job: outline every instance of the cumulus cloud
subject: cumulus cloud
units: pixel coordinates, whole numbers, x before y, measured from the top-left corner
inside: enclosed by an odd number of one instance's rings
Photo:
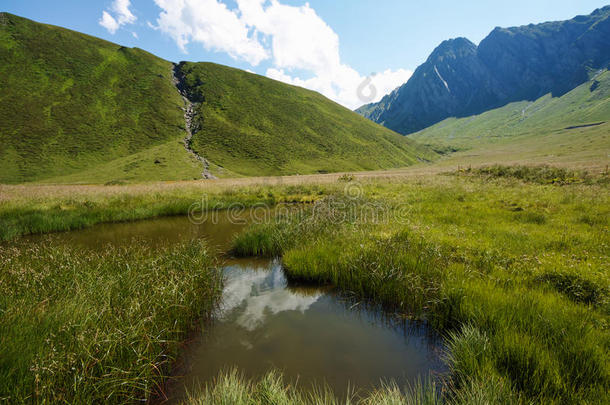
[[[113,34],[118,30],[119,26],[118,22],[106,11],[103,11],[102,17],[99,22],[100,25],[105,28],[112,34]]]
[[[283,4],[278,0],[236,0],[237,8],[232,10],[220,0],[154,0],[162,10],[158,19],[156,28],[171,36],[182,50],[186,52],[186,46],[192,42],[200,43],[208,50],[225,52],[237,60],[243,60],[255,66],[268,59],[272,65],[265,73],[270,78],[314,90],[343,105],[353,109],[367,103],[380,100],[383,96],[408,80],[412,72],[401,69],[394,71],[388,70],[370,77],[364,76],[348,65],[341,61],[339,49],[340,43],[338,35],[315,11],[309,4],[294,6]]]
[[[270,56],[252,31],[235,12],[228,9],[225,4],[217,0],[155,0],[155,2],[162,10],[158,19],[156,28],[171,36],[183,52],[186,52],[186,46],[192,42],[200,43],[208,50],[225,52],[235,59],[242,59],[255,66]]]
[[[134,23],[137,21],[137,17],[130,11],[130,0],[115,0],[112,4],[109,11],[103,11],[102,17],[99,21],[100,25],[108,30],[113,35],[121,26]]]

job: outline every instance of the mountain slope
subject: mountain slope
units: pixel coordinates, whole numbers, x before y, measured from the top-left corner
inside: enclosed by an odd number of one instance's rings
[[[35,181],[60,182],[90,182],[201,179],[203,168],[201,163],[187,152],[184,143],[186,136],[185,104],[174,82],[174,65],[139,49],[130,49],[66,29],[38,23],[6,13],[0,13],[0,183]],[[373,123],[317,94],[245,72],[211,64],[180,64],[183,89],[191,96],[196,112],[192,129],[196,132],[190,146],[210,161],[212,173],[219,175],[271,175],[349,170],[377,169],[405,166],[422,158],[431,158],[434,154],[395,133]]]
[[[357,111],[374,121],[403,134],[413,133],[450,117],[464,117],[500,107],[514,101],[535,100],[550,92],[557,98],[588,80],[592,72],[610,66],[610,5],[587,16],[580,16],[568,21],[547,23],[506,29],[497,28],[477,46],[463,37],[443,42],[415,72],[408,82],[376,104],[364,106]]]
[[[550,93],[533,102],[526,101],[511,103],[503,107],[470,117],[462,118],[449,118],[435,125],[407,136],[440,151],[464,151],[449,158],[455,161],[468,156],[468,163],[490,163],[501,157],[511,160],[536,157],[538,161],[558,162],[567,159],[588,161],[602,167],[607,164],[610,148],[610,72],[605,70],[597,73],[593,79],[584,83],[561,97],[553,97]]]
[[[172,64],[138,49],[129,49],[62,28],[45,25],[4,13],[0,17],[0,182],[16,182],[36,180],[77,172],[154,147],[170,143],[170,156],[178,161],[173,163],[183,166],[191,179],[199,170],[195,162],[190,162],[179,142],[183,137],[184,118],[180,108],[183,103],[171,81]],[[173,168],[168,166],[163,171],[153,158],[148,166],[163,178],[176,179]],[[113,174],[119,177],[130,178],[131,174],[129,168]]]
[[[193,149],[215,164],[241,175],[264,175],[363,170],[370,170],[401,166],[417,162],[416,157],[432,157],[429,153],[411,141],[371,122],[315,92],[281,83],[261,76],[210,63],[181,63],[178,68],[179,74],[195,107],[195,128],[192,143]]]

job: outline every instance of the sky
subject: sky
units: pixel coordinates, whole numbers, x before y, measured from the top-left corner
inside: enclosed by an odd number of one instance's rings
[[[102,38],[125,46],[141,48],[170,61],[208,61],[231,66],[320,92],[329,98],[351,109],[379,100],[386,94],[407,81],[412,73],[444,39],[465,37],[478,44],[495,26],[505,27],[568,19],[581,14],[588,14],[610,1],[582,0],[513,0],[509,1],[477,0],[463,1],[445,0],[135,0],[0,0],[0,11],[5,11],[38,21],[61,26]]]

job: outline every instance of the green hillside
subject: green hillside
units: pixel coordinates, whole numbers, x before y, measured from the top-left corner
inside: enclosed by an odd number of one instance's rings
[[[193,137],[193,149],[214,163],[241,175],[303,174],[307,173],[378,169],[403,166],[417,162],[416,157],[431,157],[423,148],[329,100],[318,93],[231,68],[211,63],[181,63],[179,70],[191,100],[196,103],[195,127],[199,129]]]
[[[474,116],[460,119],[450,118],[419,132],[409,135],[410,138],[430,146],[440,152],[448,152],[461,151],[453,156],[454,160],[461,160],[473,163],[489,163],[497,158],[512,160],[529,159],[540,161],[559,162],[563,159],[596,161],[600,164],[607,162],[610,151],[610,71],[602,71],[592,75],[592,79],[561,97],[553,97],[549,94],[533,102],[518,102]]]
[[[159,156],[154,154],[145,162],[127,160],[105,177],[94,168],[90,176],[83,176],[82,181],[144,178],[149,171],[154,172],[157,179],[173,179],[196,176],[200,171],[196,163],[191,161],[180,142],[184,137],[184,121],[181,107],[183,102],[172,83],[172,64],[138,49],[129,49],[85,35],[61,28],[45,25],[4,13],[0,19],[0,182],[18,182],[40,180],[77,173],[103,165],[114,159],[128,157],[155,148],[160,150]],[[162,162],[171,160],[167,165],[155,164],[155,160]]]
[[[0,12],[0,183],[37,182],[90,182],[172,180],[201,178],[203,166],[184,147],[185,132],[184,102],[174,83],[173,64],[138,49],[130,49],[66,29],[42,24]],[[199,129],[191,145],[210,161],[213,174],[222,176],[241,175],[310,173],[328,171],[377,169],[404,166],[432,156],[428,150],[339,106],[318,94],[241,71],[211,64],[187,64],[182,66],[189,92],[197,101]]]

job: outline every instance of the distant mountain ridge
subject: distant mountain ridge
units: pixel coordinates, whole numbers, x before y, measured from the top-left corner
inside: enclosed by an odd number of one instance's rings
[[[409,81],[385,97],[380,102],[363,106],[356,111],[370,119],[402,134],[409,134],[428,127],[450,117],[464,117],[484,112],[517,101],[533,101],[551,92],[555,96],[561,96],[587,81],[592,73],[610,67],[610,5],[585,16],[579,16],[567,21],[553,22],[509,28],[496,28],[477,46],[466,38],[460,38],[444,41],[434,50],[425,63],[418,67]]]

